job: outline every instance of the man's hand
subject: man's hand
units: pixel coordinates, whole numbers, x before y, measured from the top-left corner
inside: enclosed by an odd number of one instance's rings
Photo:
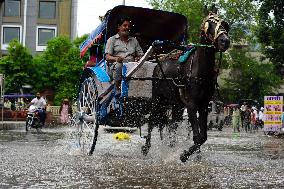
[[[137,62],[143,57],[141,56],[137,56],[139,57],[135,57],[134,60],[136,62]]]
[[[114,57],[116,58],[115,61],[121,63],[123,62],[124,58],[120,56],[116,56],[118,57]]]

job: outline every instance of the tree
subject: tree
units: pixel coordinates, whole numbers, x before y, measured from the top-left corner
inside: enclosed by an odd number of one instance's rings
[[[230,38],[232,42],[237,42],[244,41],[248,42],[251,40],[252,30],[254,27],[257,14],[257,6],[256,1],[252,0],[241,0],[243,1],[235,0],[217,0],[213,1],[209,0],[205,0],[204,3],[205,5],[210,6],[215,5],[218,10],[219,14],[228,23],[230,27]]]
[[[214,0],[216,1],[208,0],[194,0],[190,1],[170,0],[162,0],[164,1],[156,0],[147,0],[152,5],[154,9],[159,9],[183,14],[188,18],[189,28],[189,42],[197,42],[199,39],[200,27],[203,17],[205,17],[204,12],[204,7],[210,7],[215,6],[218,10],[219,14],[224,20],[228,22],[231,28],[230,32],[230,36],[231,40],[237,42],[250,39],[249,34],[251,33],[251,29],[255,20],[257,7],[255,2],[251,0],[241,0],[243,1],[235,0]]]
[[[283,68],[284,60],[284,23],[284,0],[260,0],[261,4],[259,11],[258,24],[259,26],[257,30],[257,34],[259,41],[262,45],[264,54],[265,54],[276,67],[279,71],[282,66]]]
[[[36,81],[35,82],[35,77],[33,77],[33,73],[35,72],[36,68],[32,66],[31,67],[32,61],[32,56],[28,49],[21,44],[16,40],[15,40],[11,42],[10,41],[8,48],[7,47],[8,53],[8,55],[3,57],[0,61],[0,68],[1,72],[5,74],[6,78],[5,79],[5,93],[20,92],[20,90],[22,86],[28,84],[33,86]]]
[[[251,0],[203,0],[186,1],[172,0],[147,0],[155,8],[180,13],[187,16],[189,23],[189,30],[190,42],[196,42],[199,38],[199,26],[204,16],[202,11],[203,7],[211,7],[214,5],[218,10],[219,15],[223,20],[227,21],[231,29],[229,33],[230,37],[232,43],[247,42],[250,46],[254,41],[254,33],[256,26],[255,22],[257,17],[257,12],[258,6],[257,1]],[[256,61],[255,58],[249,57],[245,51],[236,51],[232,50],[224,54],[221,67],[223,68],[228,66],[233,74],[227,79],[225,84],[222,88],[223,96],[226,96],[226,101],[236,102],[241,98],[250,98],[257,99],[262,101],[264,95],[270,94],[273,89],[279,86],[280,82],[280,78],[274,73],[274,65]],[[280,56],[284,56],[284,54],[279,52]],[[283,40],[282,38],[282,45],[284,45]],[[283,4],[279,7],[283,8]],[[267,0],[261,0],[264,1],[270,2]],[[282,37],[284,34],[282,30]],[[284,12],[281,8],[283,15]]]
[[[270,94],[274,89],[278,87],[281,82],[281,78],[276,74],[274,69],[274,65],[270,63],[259,62],[252,57],[244,50],[237,49],[239,50],[232,50],[230,54],[232,59],[231,67],[231,73],[229,78],[225,79],[226,83],[222,88],[222,93],[226,98],[226,102],[238,102],[239,99],[245,99],[249,98],[257,100],[262,103],[264,95]]]
[[[38,88],[52,89],[55,93],[55,104],[59,105],[62,99],[65,98],[74,99],[75,95],[76,97],[78,83],[80,79],[80,74],[82,70],[83,64],[80,58],[79,48],[72,43],[70,41],[67,37],[59,36],[48,41],[47,49],[41,54],[35,58],[35,62],[40,65],[44,68],[41,79],[41,86]]]
[[[6,81],[5,83],[6,93],[14,92],[18,92],[22,86],[28,84],[32,85],[35,91],[41,91],[45,89],[50,89],[54,91],[56,95],[55,98],[55,104],[59,105],[62,99],[65,98],[74,99],[77,93],[77,89],[80,79],[81,71],[82,73],[83,64],[80,58],[79,45],[86,39],[87,35],[75,39],[73,43],[66,37],[62,36],[57,37],[48,41],[47,47],[46,51],[38,54],[33,58],[26,47],[24,47],[17,41],[12,41],[8,47],[8,55],[4,57],[0,60],[0,71],[6,75]]]
[[[156,0],[148,0],[148,1],[152,6],[155,9],[163,10],[172,12],[179,13],[187,17],[188,21],[188,33],[189,41],[192,42],[199,42],[200,25],[202,21],[204,8],[203,3],[199,0],[193,0],[189,3],[188,1],[172,0],[162,0],[164,1]]]

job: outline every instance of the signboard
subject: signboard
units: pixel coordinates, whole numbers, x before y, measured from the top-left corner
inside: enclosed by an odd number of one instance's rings
[[[264,99],[264,131],[272,131],[277,132],[275,131],[280,131],[282,127],[282,121],[283,103],[283,96],[265,96]]]

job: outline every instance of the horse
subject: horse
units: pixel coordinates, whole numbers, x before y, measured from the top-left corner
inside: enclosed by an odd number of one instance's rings
[[[207,16],[204,18],[200,28],[200,41],[199,45],[192,45],[195,51],[188,56],[184,64],[177,64],[177,60],[166,60],[160,63],[154,70],[153,77],[164,78],[178,78],[178,83],[173,81],[160,79],[160,80],[153,81],[152,88],[152,110],[150,114],[148,126],[148,133],[145,138],[146,138],[145,145],[142,146],[142,154],[147,155],[151,146],[151,133],[154,127],[158,125],[160,130],[168,123],[167,112],[171,108],[173,125],[172,126],[175,130],[178,121],[182,120],[183,109],[187,108],[189,122],[192,128],[194,144],[189,149],[184,151],[180,156],[180,161],[185,162],[188,160],[189,156],[196,152],[200,152],[200,147],[207,139],[207,127],[208,105],[214,93],[217,82],[218,69],[216,69],[215,60],[215,54],[218,52],[223,53],[229,48],[230,40],[228,35],[229,29],[228,23],[219,18],[216,12],[209,12]]]

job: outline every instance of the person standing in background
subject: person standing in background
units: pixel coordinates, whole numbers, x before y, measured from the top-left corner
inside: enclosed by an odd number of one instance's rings
[[[68,99],[64,99],[60,107],[60,120],[61,124],[67,124],[69,121],[69,115],[72,115],[72,106],[70,104]]]
[[[261,107],[259,113],[259,124],[260,128],[263,128],[264,124],[264,111],[263,113],[264,109],[265,108]]]
[[[11,106],[12,104],[9,99],[5,98],[4,101],[4,108],[11,110]]]
[[[251,119],[251,108],[247,106],[245,106],[244,117],[243,116],[243,121],[245,132],[251,131],[250,125]]]
[[[240,113],[240,109],[237,107],[239,106],[235,107],[234,108],[232,116],[232,123],[234,132],[240,132],[241,117]]]

